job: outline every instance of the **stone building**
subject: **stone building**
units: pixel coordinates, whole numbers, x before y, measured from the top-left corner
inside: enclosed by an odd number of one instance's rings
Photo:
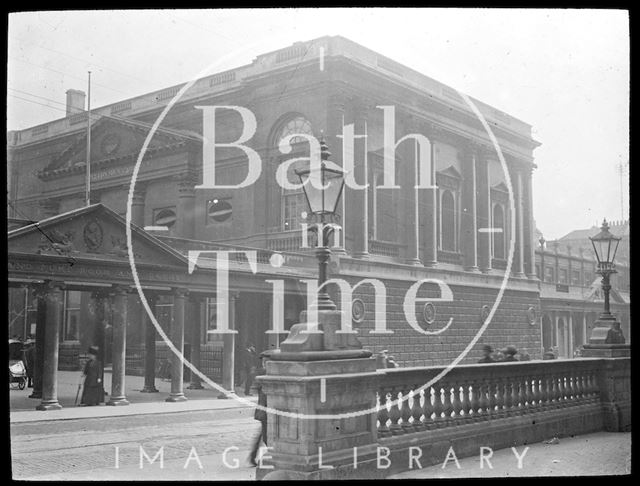
[[[353,156],[355,182],[370,182],[366,190],[346,186],[335,220],[343,227],[332,256],[331,277],[344,279],[354,286],[364,279],[377,279],[383,284],[386,296],[366,282],[353,289],[352,323],[364,345],[375,351],[387,348],[403,366],[445,364],[458,356],[468,345],[499,298],[491,323],[465,360],[476,361],[483,343],[498,347],[512,344],[534,357],[541,357],[540,283],[536,274],[536,248],[532,209],[533,150],[540,144],[532,138],[530,125],[477,100],[470,100],[483,116],[481,121],[456,90],[342,37],[322,37],[258,56],[251,64],[195,80],[171,108],[150,141],[138,169],[137,160],[152,125],[183,84],[92,110],[90,137],[91,205],[86,207],[87,114],[81,94],[73,90],[67,117],[8,134],[9,236],[10,331],[24,325],[20,334],[35,333],[39,288],[47,285],[60,295],[60,366],[74,366],[86,345],[104,338],[106,361],[111,353],[109,332],[114,306],[125,307],[127,371],[142,372],[145,350],[160,337],[152,333],[127,269],[126,221],[127,201],[131,197],[131,219],[148,265],[167,265],[167,271],[148,276],[145,288],[161,327],[174,336],[178,298],[185,349],[198,350],[206,374],[218,377],[235,362],[244,346],[254,342],[259,350],[276,347],[286,335],[273,331],[275,320],[290,328],[306,305],[305,287],[300,281],[317,275],[312,250],[302,247],[305,200],[302,191],[281,188],[276,182],[276,169],[292,158],[310,156],[305,134],[325,138],[337,165]],[[260,177],[247,187],[236,188],[248,175],[247,153],[235,148],[216,148],[216,183],[227,188],[204,188],[203,147],[206,140],[203,106],[243,106],[256,116],[256,130],[245,144],[261,157]],[[255,273],[241,257],[231,269],[229,303],[216,302],[216,274],[205,268],[188,275],[187,251],[226,250],[256,250],[261,268]],[[417,144],[413,139],[397,142],[410,133],[428,138],[428,153],[437,189],[413,189],[417,173]],[[237,108],[216,110],[215,142],[237,141],[246,126]],[[403,302],[408,289],[420,279],[437,279],[448,284],[454,297],[446,302],[437,283],[425,283],[419,287],[414,312],[416,329],[409,326]],[[238,333],[233,340],[215,333],[219,312],[227,312]],[[385,301],[388,334],[375,332],[375,296]],[[485,120],[497,139],[506,164],[506,172],[483,124]],[[283,303],[273,298],[274,277],[286,282]],[[342,145],[344,126],[354,126],[355,143]],[[71,256],[82,264],[62,270],[57,260]],[[285,257],[281,268],[268,263],[276,251]],[[397,145],[394,153],[386,155],[396,166],[385,169],[385,148]],[[291,152],[283,153],[278,144],[290,134]],[[382,187],[391,172],[395,175],[397,188]],[[396,132],[383,130],[393,114]],[[504,279],[512,247],[511,273]],[[95,330],[101,325],[107,329],[107,338]],[[84,268],[84,276],[76,275],[74,268]],[[98,245],[93,233],[103,234]],[[167,352],[160,341],[158,354]],[[131,188],[133,170],[139,171]]]

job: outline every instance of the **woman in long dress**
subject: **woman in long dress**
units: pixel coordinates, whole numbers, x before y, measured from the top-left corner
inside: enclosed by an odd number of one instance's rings
[[[102,379],[102,364],[98,358],[98,350],[95,346],[90,347],[88,352],[89,356],[89,360],[86,362],[83,373],[85,377],[83,391],[81,401],[81,405],[91,406],[98,405],[104,401],[104,395]]]

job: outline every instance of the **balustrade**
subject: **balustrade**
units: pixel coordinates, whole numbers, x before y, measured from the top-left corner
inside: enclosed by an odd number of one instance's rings
[[[421,431],[479,422],[588,404],[599,400],[599,392],[596,379],[597,363],[591,360],[558,360],[550,361],[464,365],[456,367],[431,386],[420,389],[427,382],[442,372],[442,367],[380,369],[380,384],[378,392],[378,435],[382,437],[409,434]]]

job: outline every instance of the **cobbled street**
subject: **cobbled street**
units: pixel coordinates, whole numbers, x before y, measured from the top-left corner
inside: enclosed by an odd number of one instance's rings
[[[200,479],[204,480],[227,479],[255,479],[255,469],[250,466],[247,459],[253,439],[259,430],[259,424],[254,420],[252,408],[236,409],[68,420],[11,424],[11,446],[13,479],[62,480],[99,479]],[[160,468],[160,457],[151,465],[143,456],[144,464],[140,469],[141,448],[152,459],[162,446],[164,467]],[[230,450],[227,455],[228,468],[223,462],[223,451],[232,446],[239,448]],[[195,452],[184,467],[193,447]],[[116,447],[118,465],[116,469]]]

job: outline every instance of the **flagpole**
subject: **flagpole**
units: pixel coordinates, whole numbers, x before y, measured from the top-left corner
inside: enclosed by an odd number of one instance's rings
[[[90,204],[90,179],[91,175],[90,164],[91,136],[90,138],[91,126],[91,71],[88,71],[88,85],[87,108],[87,118],[86,149],[86,205],[89,206]]]

